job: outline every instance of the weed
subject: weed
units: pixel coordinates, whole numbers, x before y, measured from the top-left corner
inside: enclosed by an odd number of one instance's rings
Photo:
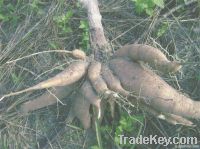
[[[7,3],[3,0],[0,0],[0,22],[3,22],[12,21],[12,23],[16,24],[18,19],[19,19],[19,16],[15,14],[15,11],[16,7],[13,7],[15,6],[11,3]]]
[[[161,8],[164,8],[164,0],[132,0],[135,4],[135,9],[138,14],[145,13],[150,16],[152,16],[155,8],[157,6]]]
[[[59,49],[60,46],[59,45],[56,41],[48,41],[49,48],[55,49]]]
[[[120,145],[120,138],[119,135],[125,134],[129,135],[127,134],[133,134],[137,136],[139,136],[140,135],[142,126],[143,126],[144,116],[140,114],[141,115],[136,115],[132,116],[127,113],[122,113],[122,115],[120,119],[119,124],[116,129],[115,134],[115,138],[114,136],[115,142],[116,144]],[[124,147],[129,147],[133,148],[136,146],[132,145],[131,145],[127,143],[128,144],[121,144]],[[139,126],[140,129],[138,129],[138,124]]]
[[[164,35],[168,29],[169,28],[169,24],[167,22],[163,22],[160,26],[157,31],[157,36],[158,38]]]
[[[21,79],[20,75],[16,75],[16,73],[11,73],[11,77],[14,84],[18,84],[22,81],[22,77]]]
[[[127,144],[120,144],[120,135],[130,136],[130,134],[132,138],[134,134],[135,138],[136,137],[140,135],[144,120],[144,115],[140,114],[132,116],[130,115],[126,112],[121,112],[121,114],[120,119],[118,124],[114,124],[114,126],[107,125],[103,126],[101,126],[101,131],[103,135],[103,140],[111,140],[110,139],[110,137],[113,136],[113,139],[116,146],[126,147],[129,148],[133,149],[135,146],[132,144],[128,144],[128,141]],[[111,144],[109,143],[111,142],[103,141],[105,147],[107,144]]]
[[[89,41],[90,40],[89,37],[89,25],[87,21],[85,20],[81,20],[80,23],[79,29],[81,29],[82,33],[81,37],[81,41],[79,42],[79,46],[80,45],[83,50],[84,48],[84,50],[87,54],[89,51],[90,46]]]
[[[58,27],[60,30],[61,28],[61,34],[63,34],[67,33],[72,32],[72,30],[70,26],[70,20],[73,15],[73,14],[72,10],[70,10],[66,12],[67,13],[60,16],[55,16],[53,19]]]
[[[38,7],[39,3],[39,0],[34,0],[29,4],[31,9],[37,11],[39,10],[39,5]]]
[[[34,0],[30,2],[29,5],[29,9],[34,12],[38,15],[39,15],[39,16],[44,14],[44,11],[41,7],[41,5],[45,6],[45,2],[41,2],[40,0]]]

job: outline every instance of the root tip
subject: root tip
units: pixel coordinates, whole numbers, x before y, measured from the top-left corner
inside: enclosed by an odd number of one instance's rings
[[[1,102],[5,97],[6,96],[2,96],[0,99]]]
[[[82,60],[86,59],[86,55],[85,52],[81,51],[83,50],[76,49],[72,51],[72,55],[76,58],[80,59],[84,59]]]

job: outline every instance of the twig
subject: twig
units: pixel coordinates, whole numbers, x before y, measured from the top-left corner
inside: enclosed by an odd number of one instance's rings
[[[37,77],[37,74],[27,68],[21,66],[17,64],[16,65],[16,66],[28,72],[34,76]]]
[[[48,89],[47,90],[51,95],[55,97],[57,101],[63,105],[67,105],[65,104],[54,94]]]
[[[182,8],[183,7],[191,4],[197,2],[197,0],[190,0],[192,1],[187,1],[184,3],[177,6],[173,8],[168,12],[163,15],[164,19],[165,18],[172,14],[176,11]]]
[[[55,52],[62,53],[72,54],[72,51],[60,50],[51,50],[47,51],[43,51],[31,54],[17,59],[6,62],[6,64],[8,64],[19,61],[20,60],[31,57],[37,55],[47,53],[51,53]]]

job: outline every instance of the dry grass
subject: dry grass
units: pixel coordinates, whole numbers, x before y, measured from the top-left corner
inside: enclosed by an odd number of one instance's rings
[[[37,10],[30,9],[30,3],[25,1],[20,1],[21,5],[14,12],[20,16],[20,20],[13,24],[12,21],[4,23],[0,23],[0,39],[2,46],[0,53],[0,95],[21,89],[30,86],[48,78],[64,68],[72,60],[64,55],[56,53],[45,53],[37,55],[15,62],[10,61],[29,55],[43,51],[51,50],[55,50],[50,43],[56,43],[58,49],[64,49],[71,50],[79,47],[81,34],[78,28],[80,20],[86,20],[86,15],[82,9],[78,8],[74,2],[70,1],[46,1],[39,4]],[[163,12],[158,11],[153,17],[141,16],[135,14],[132,3],[128,0],[123,0],[117,1],[113,0],[109,1],[103,0],[100,7],[103,18],[103,24],[105,28],[105,33],[115,51],[122,45],[136,42],[149,44],[159,48],[167,53],[170,53],[172,58],[179,59],[184,62],[184,68],[176,75],[167,75],[163,76],[168,82],[178,89],[187,93],[194,99],[199,99],[200,95],[200,52],[199,47],[200,27],[200,21],[198,21],[197,16],[187,9],[175,16],[169,16],[169,18],[162,17]],[[34,112],[28,115],[23,115],[17,110],[22,102],[33,99],[44,91],[36,91],[38,92],[28,93],[14,97],[9,98],[0,103],[0,129],[1,127],[0,144],[1,148],[5,149],[10,148],[37,148],[39,144],[50,144],[48,148],[66,148],[75,149],[84,147],[84,131],[76,126],[77,122],[72,125],[66,125],[65,120],[67,116],[69,105],[63,106],[59,104],[48,107]],[[158,134],[162,136],[196,136],[200,138],[200,131],[199,122],[196,122],[197,127],[191,128],[180,126],[173,126],[147,115],[145,121],[142,131],[143,134]],[[73,32],[61,35],[59,29],[53,20],[53,16],[58,16],[65,13],[70,8],[74,9],[74,14],[70,22]],[[168,23],[169,28],[163,36],[158,38],[156,34],[158,30],[161,26],[163,21]],[[65,134],[59,134],[55,141],[51,142],[52,137],[61,129]],[[194,4],[190,8],[195,9]],[[67,103],[67,100],[63,102]]]

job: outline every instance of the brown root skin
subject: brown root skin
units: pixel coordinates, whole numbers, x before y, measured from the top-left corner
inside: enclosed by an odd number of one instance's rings
[[[73,99],[74,99],[74,104],[73,102],[72,109],[70,110],[73,110],[69,113],[73,114],[73,116],[77,117],[80,121],[82,124],[84,128],[85,129],[86,129],[90,128],[91,124],[91,120],[89,111],[90,107],[90,105],[89,101],[84,99],[84,97],[80,94],[82,93],[77,93]]]
[[[65,70],[59,73],[55,76],[47,80],[43,81],[38,84],[26,89],[16,92],[5,95],[0,99],[0,101],[4,99],[3,98],[12,96],[16,95],[29,91],[37,90],[42,89],[53,87],[62,86],[66,86],[74,83],[81,79],[85,74],[87,72],[87,68],[89,64],[88,62],[82,61],[77,61],[72,63],[71,63]]]
[[[110,108],[110,110],[112,118],[116,117],[115,116],[115,110],[116,104],[114,99],[112,98],[114,97],[110,97],[109,101],[108,101]]]
[[[134,63],[130,61],[122,59],[112,59],[110,62],[110,68],[119,79],[121,81],[123,88],[131,92],[134,92],[138,97],[142,97],[146,103],[153,107],[154,108],[162,112],[169,113],[186,117],[194,118],[199,119],[200,117],[200,102],[194,101],[189,98],[185,96],[169,85],[160,77],[154,73],[150,70],[145,69],[145,71],[138,63]]]
[[[86,56],[85,52],[81,51],[83,50],[76,49],[72,51],[72,56],[78,59],[80,59],[85,60],[87,56]]]
[[[150,114],[151,114],[156,117],[160,119],[164,120],[174,125],[181,124],[181,125],[190,126],[194,126],[192,122],[191,121],[184,118],[180,116],[172,114],[167,113],[163,113],[158,111],[146,104],[142,103],[140,103],[140,109],[144,110],[145,111]]]
[[[69,96],[69,94],[73,91],[77,84],[72,84],[72,85],[61,87],[56,87],[53,89],[49,91],[51,92],[47,92],[40,96],[35,99],[34,99],[30,101],[28,101],[22,104],[20,108],[21,112],[27,114],[25,113],[31,112],[44,107],[55,104],[55,103],[58,102],[58,98],[59,100],[64,98],[68,96]]]
[[[169,72],[175,72],[179,70],[182,66],[177,62],[173,62],[169,61],[165,55],[158,49],[148,45],[140,44],[130,44],[132,45],[128,45],[124,46],[120,49],[115,52],[114,57],[128,57],[132,59],[134,61],[143,61],[153,67],[153,68],[166,73]]]
[[[170,123],[174,125],[180,124],[183,125],[193,127],[195,126],[192,122],[180,116],[172,114],[164,114],[164,120],[165,120]]]
[[[36,85],[30,88],[35,89],[40,89],[52,87],[59,86],[65,86],[74,83],[82,78],[85,74],[87,70],[88,64],[87,62],[81,61],[76,61],[69,65],[65,70],[53,77]]]
[[[108,67],[104,65],[102,68],[102,74],[103,78],[106,82],[110,90],[114,91],[118,93],[119,93],[124,96],[128,96],[129,94],[129,92],[124,89],[123,88],[121,85],[120,81],[118,81],[120,80],[115,77],[117,76],[114,76],[112,72]]]
[[[99,94],[104,93],[109,90],[108,89],[106,82],[102,79],[101,74],[101,63],[96,61],[92,61],[88,69],[88,77],[92,84],[92,85]]]
[[[90,103],[94,105],[98,108],[100,108],[100,105],[101,99],[98,97],[93,89],[93,88],[88,80],[86,80],[83,84],[80,89],[80,91],[83,97],[84,95],[85,99],[86,100]]]

